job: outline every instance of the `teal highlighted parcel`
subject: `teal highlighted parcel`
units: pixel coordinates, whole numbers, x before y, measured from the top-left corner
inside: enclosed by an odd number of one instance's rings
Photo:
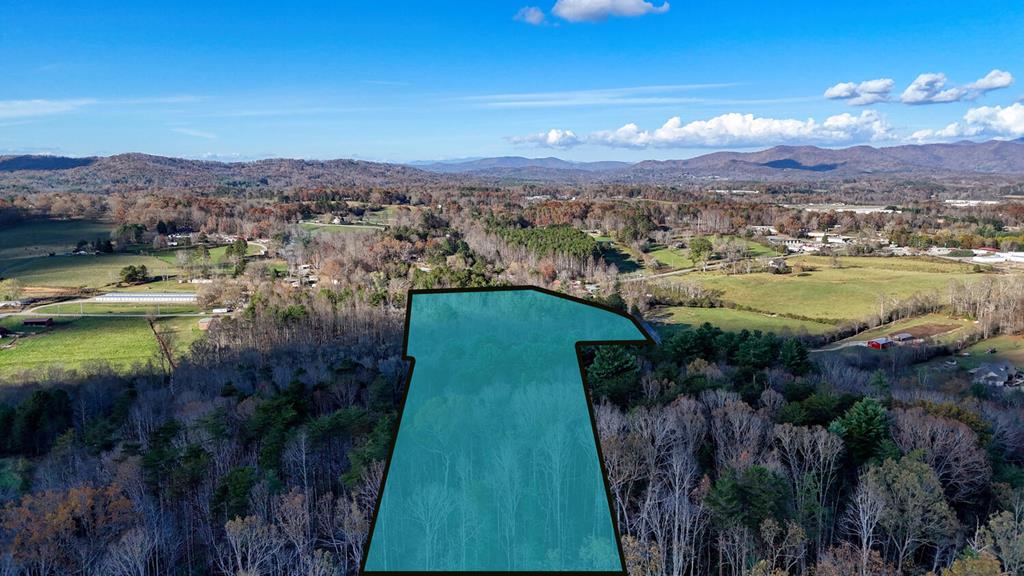
[[[414,358],[412,375],[369,544],[365,572],[531,571],[622,572],[623,568],[575,344],[586,341],[644,341],[644,335],[630,317],[573,299],[533,289],[511,289],[490,291],[418,292],[411,295],[406,354]]]

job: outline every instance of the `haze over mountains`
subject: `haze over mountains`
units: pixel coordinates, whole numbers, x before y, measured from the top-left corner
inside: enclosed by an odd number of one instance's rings
[[[46,190],[97,190],[154,187],[169,188],[213,187],[221,185],[286,188],[371,185],[378,186],[400,186],[454,182],[644,183],[664,184],[697,179],[727,179],[743,181],[821,181],[861,177],[904,177],[936,179],[970,176],[1024,176],[1024,138],[1019,140],[895,146],[880,148],[861,146],[839,149],[828,149],[811,146],[779,146],[756,152],[717,152],[683,160],[628,162],[572,162],[552,157],[541,158],[503,157],[403,165],[350,160],[312,160],[278,159],[231,163],[161,157],[135,153],[103,157],[72,158],[53,156],[0,156],[0,190],[22,187]]]

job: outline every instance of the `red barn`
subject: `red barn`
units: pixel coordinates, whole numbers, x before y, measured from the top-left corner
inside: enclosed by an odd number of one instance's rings
[[[892,340],[886,337],[881,337],[868,341],[867,345],[873,349],[880,350],[889,348],[893,344]]]

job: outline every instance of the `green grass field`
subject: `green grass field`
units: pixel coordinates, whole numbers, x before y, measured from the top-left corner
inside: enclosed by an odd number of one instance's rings
[[[970,355],[965,357],[961,356],[957,357],[958,364],[967,369],[972,369],[983,363],[998,360],[1006,360],[1011,362],[1019,368],[1024,368],[1024,336],[1014,335],[1001,335],[980,341],[965,349]],[[988,349],[995,349],[995,354],[989,354]]]
[[[654,249],[646,254],[671,268],[683,269],[696,267],[697,263],[693,262],[687,255],[687,250],[667,247],[662,245],[656,245]],[[779,256],[778,252],[771,248],[737,236],[710,237],[713,242],[723,238],[739,242],[745,245],[751,257],[770,257]]]
[[[22,373],[34,373],[52,366],[79,370],[97,363],[106,363],[115,369],[126,369],[138,364],[145,365],[151,362],[159,366],[162,353],[146,318],[59,318],[51,328],[26,328],[20,325],[24,318],[10,316],[0,320],[0,325],[13,331],[28,334],[15,340],[10,337],[0,340],[0,377],[10,378]],[[156,330],[165,335],[173,355],[179,357],[187,352],[190,345],[202,335],[196,316],[155,319]]]
[[[70,369],[80,369],[98,361],[106,362],[115,368],[126,368],[136,364],[158,363],[160,351],[157,342],[147,321],[143,318],[79,318],[57,320],[52,328],[41,330],[30,336],[18,339],[11,348],[0,350],[0,376],[8,377],[24,371],[35,372],[50,366],[58,366]]]
[[[942,343],[955,342],[958,338],[970,332],[974,325],[970,320],[951,318],[944,314],[934,313],[892,323],[862,332],[843,341],[862,341],[884,336],[889,336],[901,333],[909,333],[917,337],[931,337],[935,342]]]
[[[178,262],[178,252],[186,251],[191,248],[186,247],[180,247],[161,250],[152,253],[151,255],[171,265],[177,266]],[[222,245],[209,248],[210,260],[213,264],[224,260],[228,245]],[[246,253],[248,256],[257,255],[262,253],[262,248],[253,244],[248,244]]]
[[[35,309],[41,317],[50,314],[109,314],[113,315],[122,314],[149,314],[153,315],[162,314],[198,313],[199,309],[197,305],[183,304],[162,304],[158,307],[155,303],[99,303],[89,302],[77,303],[66,302],[42,306]]]
[[[656,248],[646,254],[665,265],[671,268],[691,268],[697,265],[686,255],[686,251],[667,247],[658,244]]]
[[[725,331],[736,332],[746,329],[765,332],[801,334],[805,333],[815,335],[822,334],[834,329],[833,325],[826,324],[727,308],[708,308],[669,307],[656,310],[648,316],[658,324],[658,329],[668,328],[666,332],[681,328],[685,329],[697,327],[706,322],[718,327]]]
[[[113,224],[86,220],[39,220],[0,228],[0,275],[10,276],[4,270],[27,259],[47,256],[50,252],[60,254],[73,250],[79,240],[93,241],[98,238],[109,239]]]
[[[192,343],[201,338],[204,333],[198,326],[199,318],[191,317],[160,318],[155,323],[157,329],[168,344],[175,358],[179,358],[187,354]]]
[[[810,318],[827,324],[862,319],[878,309],[880,295],[903,297],[925,292],[945,293],[952,281],[974,277],[973,266],[954,262],[906,258],[850,257],[840,258],[841,268],[833,268],[828,257],[804,256],[789,260],[790,266],[803,265],[814,267],[813,271],[780,275],[765,273],[742,275],[727,275],[715,272],[688,274],[677,278],[687,281],[697,281],[709,288],[723,291],[723,299],[758,311]],[[665,281],[676,281],[675,276]]]
[[[314,222],[301,222],[300,227],[305,230],[316,233],[370,233],[381,230],[381,227],[372,225],[323,224]]]
[[[29,286],[68,288],[77,287],[96,288],[118,282],[120,270],[129,265],[146,265],[151,276],[166,275],[173,275],[177,273],[176,267],[158,258],[128,254],[103,254],[101,255],[44,257],[20,260],[3,270],[3,275],[21,280],[24,285]]]

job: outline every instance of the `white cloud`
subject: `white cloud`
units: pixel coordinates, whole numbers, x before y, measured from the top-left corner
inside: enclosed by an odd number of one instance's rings
[[[847,100],[850,105],[860,106],[872,104],[889,100],[889,95],[894,85],[894,80],[886,78],[879,78],[858,83],[846,82],[837,84],[826,90],[824,94],[825,98]]]
[[[9,119],[35,117],[73,112],[85,106],[95,104],[97,100],[89,99],[68,99],[62,100],[32,99],[30,100],[12,100],[0,101],[0,119]]]
[[[830,99],[846,99],[856,97],[858,84],[853,82],[842,82],[844,83],[839,83],[827,89],[824,94],[824,97]]]
[[[940,141],[947,141],[953,139],[983,136],[994,137],[1019,137],[1024,136],[1024,104],[1018,102],[1007,106],[988,106],[970,109],[964,116],[961,122],[952,123],[941,129],[928,129],[916,131],[911,135],[911,139],[919,142]]]
[[[669,9],[669,2],[665,1],[659,5],[643,0],[558,0],[551,12],[561,18],[571,22],[594,21],[601,21],[611,16],[624,17],[635,17],[650,14],[666,13]]]
[[[967,113],[964,118],[965,124],[973,129],[979,129],[979,133],[1015,137],[1024,136],[1024,104],[1016,103],[1006,106],[989,106],[971,109]]]
[[[587,144],[634,148],[665,147],[751,147],[792,143],[836,144],[891,139],[890,127],[886,120],[874,111],[867,110],[858,115],[846,113],[829,117],[822,123],[810,118],[805,120],[758,117],[751,114],[729,113],[709,119],[685,123],[678,117],[673,117],[659,128],[652,131],[640,129],[635,123],[629,123],[615,130],[594,132],[581,138],[571,131],[557,130],[512,140],[521,143],[531,143],[543,146],[564,147]]]
[[[967,93],[967,89],[960,87],[945,89],[947,78],[943,73],[925,73],[918,76],[905,90],[901,96],[901,102],[908,104],[920,104],[954,102],[963,99]]]
[[[574,146],[583,143],[572,130],[552,129],[548,131],[521,137],[512,137],[511,142],[519,144],[535,144],[541,146],[555,148],[565,148]]]
[[[984,77],[968,85],[968,89],[982,93],[989,91],[1008,87],[1013,84],[1013,76],[1008,72],[996,69],[993,69]]]
[[[990,91],[1007,87],[1013,84],[1013,78],[1010,73],[993,68],[986,76],[964,86],[956,86],[945,88],[948,80],[944,73],[927,73],[919,75],[905,90],[901,96],[901,102],[908,104],[923,104],[957,102],[964,100],[973,100]]]
[[[206,139],[216,139],[217,135],[210,132],[184,127],[171,128],[171,131],[177,133],[189,136]]]
[[[535,26],[543,24],[545,21],[545,14],[540,8],[532,6],[528,6],[520,9],[515,16],[514,20],[530,24]]]

